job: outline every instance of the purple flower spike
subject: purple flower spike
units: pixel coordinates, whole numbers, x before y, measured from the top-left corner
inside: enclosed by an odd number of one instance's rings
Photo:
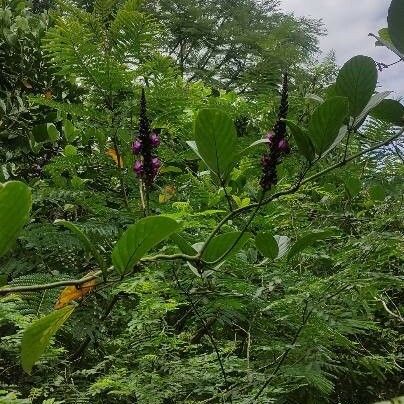
[[[139,176],[141,176],[143,174],[144,170],[144,166],[142,161],[138,160],[134,162],[133,171]]]
[[[132,150],[135,155],[140,154],[142,149],[142,144],[141,140],[137,139],[132,143]]]
[[[160,139],[158,135],[159,134],[157,134],[153,132],[152,134],[151,132],[150,139],[152,147],[158,147],[160,144]]]

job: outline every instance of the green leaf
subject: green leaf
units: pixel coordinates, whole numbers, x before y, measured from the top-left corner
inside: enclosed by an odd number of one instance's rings
[[[195,122],[194,131],[194,138],[197,148],[199,154],[210,170],[218,176],[220,180],[225,181],[229,173],[235,164],[236,134],[236,130],[233,122],[229,116],[220,110],[214,109],[202,109],[198,114]]]
[[[55,220],[54,224],[58,225],[63,226],[73,232],[81,242],[85,248],[96,260],[101,270],[105,270],[105,263],[103,258],[95,246],[92,242],[82,230],[74,224],[70,222],[63,220]]]
[[[65,146],[64,151],[64,155],[67,156],[71,157],[77,155],[77,148],[74,146],[69,144]]]
[[[31,208],[31,193],[29,188],[24,183],[16,181],[12,181],[4,184],[0,184],[0,256],[3,256],[14,244],[19,234],[29,217],[29,213]]]
[[[256,245],[258,250],[260,251],[263,256],[270,259],[274,259],[278,257],[279,252],[279,248],[278,244],[276,240],[272,234],[268,232],[261,232],[256,235],[255,240]]]
[[[345,187],[349,197],[353,198],[359,194],[361,190],[362,184],[360,180],[357,177],[351,176],[350,177],[348,173],[343,180]]]
[[[317,108],[310,119],[308,131],[313,142],[318,155],[322,155],[334,142],[338,135],[348,112],[348,103],[346,98],[342,97],[334,97],[327,100]]]
[[[53,123],[47,123],[47,131],[49,138],[52,142],[56,142],[60,138],[60,134],[56,127]]]
[[[49,140],[49,136],[47,128],[47,124],[41,124],[34,126],[32,130],[32,134],[36,142],[43,143],[41,142],[46,142]]]
[[[371,117],[395,124],[399,124],[402,123],[404,116],[404,106],[399,102],[395,100],[389,99],[385,99],[378,104],[370,113]]]
[[[162,216],[150,216],[142,219],[128,228],[123,234],[115,246],[112,253],[112,261],[114,266],[119,273],[124,274],[129,270],[152,248],[178,230],[180,226],[176,221],[170,218]]]
[[[290,249],[288,255],[288,261],[297,254],[304,250],[306,248],[312,245],[317,241],[323,240],[335,235],[335,230],[327,230],[325,231],[316,231],[306,235],[297,240],[294,244]]]
[[[294,138],[300,153],[309,161],[313,160],[315,156],[315,152],[313,144],[309,136],[309,134],[292,121],[287,120],[286,122]]]
[[[340,96],[347,97],[349,101],[349,115],[355,118],[359,115],[368,103],[376,88],[378,74],[376,64],[372,58],[360,55],[354,57],[344,64],[338,75],[335,86],[335,95]]]
[[[193,248],[192,245],[179,234],[175,233],[170,236],[170,239],[176,244],[183,254],[191,255],[195,255],[199,252]]]
[[[71,121],[67,120],[64,120],[63,125],[64,134],[66,139],[69,143],[73,142],[76,138],[77,136],[76,131]]]
[[[404,4],[403,0],[392,0],[388,13],[388,19],[387,17],[388,25],[389,35],[393,44],[398,50],[399,52],[404,53]]]
[[[357,129],[363,124],[367,117],[370,112],[381,104],[385,98],[391,94],[391,91],[387,91],[373,95],[368,103],[361,113],[355,120],[353,124],[353,128]]]
[[[384,188],[381,184],[377,184],[372,186],[371,186],[368,191],[370,196],[371,197],[373,201],[383,201],[386,197],[386,192]]]
[[[240,251],[251,236],[251,233],[230,232],[214,237],[208,245],[201,258],[206,262],[214,262],[226,254],[226,259],[230,256]]]
[[[21,346],[21,359],[23,370],[30,374],[33,366],[43,353],[49,344],[51,339],[66,321],[72,313],[75,307],[72,304],[62,309],[53,312],[35,321],[27,328],[25,330],[22,337]]]

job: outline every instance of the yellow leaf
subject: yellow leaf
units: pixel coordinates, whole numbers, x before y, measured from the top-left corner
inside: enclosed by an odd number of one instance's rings
[[[73,301],[77,301],[81,300],[93,290],[96,286],[96,279],[86,282],[79,286],[67,286],[61,293],[55,305],[55,309],[61,309],[69,304]],[[87,274],[90,275],[91,273]]]
[[[114,148],[109,148],[106,152],[107,155],[111,157],[120,168],[123,168],[123,159],[121,155],[120,157],[120,161],[118,164],[118,157]]]
[[[159,195],[159,203],[165,203],[172,199],[173,197],[176,193],[176,188],[172,185],[168,185],[164,187],[163,190],[162,194]]]

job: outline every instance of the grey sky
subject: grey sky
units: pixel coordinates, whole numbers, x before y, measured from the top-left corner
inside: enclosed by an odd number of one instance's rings
[[[369,31],[377,34],[379,29],[387,26],[386,16],[391,0],[281,0],[281,8],[286,11],[293,11],[296,16],[310,16],[318,19],[322,19],[328,31],[328,35],[321,39],[320,46],[325,55],[331,50],[335,50],[337,62],[341,65],[353,56],[360,54],[369,56],[377,61],[389,64],[399,58],[383,47],[375,47],[373,38],[368,36]],[[385,70],[379,74],[379,82],[383,89],[394,91],[393,97],[404,96],[404,62]]]

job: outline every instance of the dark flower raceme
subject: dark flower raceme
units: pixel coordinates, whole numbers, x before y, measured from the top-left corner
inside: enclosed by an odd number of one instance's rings
[[[147,110],[146,99],[144,89],[142,89],[140,104],[140,112],[138,136],[132,143],[132,151],[134,155],[138,156],[138,160],[134,162],[133,170],[136,175],[143,180],[146,187],[150,188],[153,184],[161,166],[161,162],[155,154],[155,150],[160,144],[160,139],[157,133],[150,130],[150,124],[147,115]]]
[[[290,148],[288,140],[286,137],[286,124],[285,119],[287,118],[288,110],[288,77],[286,72],[283,77],[282,96],[277,121],[272,131],[268,132],[266,136],[268,140],[268,145],[269,151],[263,155],[261,162],[263,175],[260,183],[263,191],[268,191],[278,182],[277,169],[277,165],[280,164],[284,156],[290,153]]]

